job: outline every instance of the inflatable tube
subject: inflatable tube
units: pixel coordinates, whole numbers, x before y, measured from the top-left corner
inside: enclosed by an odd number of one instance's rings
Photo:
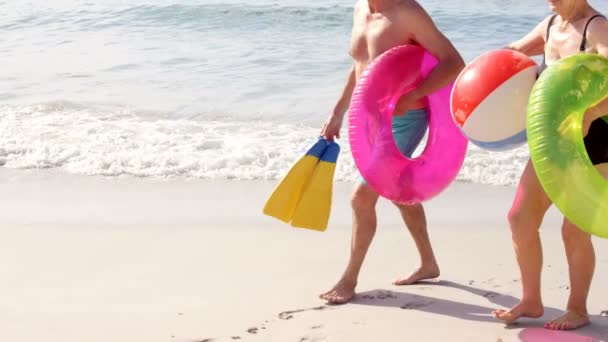
[[[583,114],[587,109],[608,96],[608,58],[593,54],[578,54],[559,60],[544,71],[533,88],[530,98],[527,117],[528,135],[531,157],[536,173],[546,193],[560,211],[573,223],[584,231],[608,239],[608,183],[593,166],[585,149],[582,131]]]
[[[468,141],[452,121],[449,103],[453,83],[427,97],[429,120],[429,131],[426,147],[419,157],[412,159],[406,157],[399,150],[392,135],[392,113],[396,103],[402,95],[415,88],[433,69],[437,64],[437,60],[422,48],[414,45],[404,45],[392,49],[384,53],[368,66],[358,81],[351,100],[349,116],[349,140],[353,157],[358,170],[369,185],[382,196],[395,202],[407,204],[419,203],[434,197],[442,191],[454,180],[462,166],[466,153]]]

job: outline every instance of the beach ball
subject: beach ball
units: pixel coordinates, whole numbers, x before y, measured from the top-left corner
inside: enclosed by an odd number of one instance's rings
[[[453,120],[470,142],[483,149],[495,151],[502,151],[512,149],[527,142],[526,127],[527,107],[532,88],[536,80],[538,68],[536,63],[529,57],[517,51],[505,49],[500,49],[487,52],[476,58],[463,69],[457,78],[451,93],[450,104]]]

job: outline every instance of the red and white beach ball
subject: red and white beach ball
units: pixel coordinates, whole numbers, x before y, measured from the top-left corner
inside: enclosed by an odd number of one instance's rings
[[[529,57],[519,52],[506,49],[501,49],[485,53],[475,59],[465,67],[456,80],[451,95],[450,104],[453,120],[471,142],[484,149],[498,151],[511,149],[527,142],[526,129],[526,119],[527,107],[530,94],[537,77],[537,64]]]

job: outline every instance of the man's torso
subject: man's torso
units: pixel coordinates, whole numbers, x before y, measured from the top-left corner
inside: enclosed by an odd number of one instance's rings
[[[355,63],[357,80],[369,63],[386,51],[396,46],[413,43],[410,32],[408,28],[411,24],[403,21],[403,11],[407,11],[408,1],[395,1],[395,4],[386,10],[380,13],[371,13],[367,1],[360,1],[356,4],[351,38],[350,53]]]
[[[407,0],[396,0],[393,6],[378,13],[371,13],[367,1],[359,1],[355,8],[350,48],[350,52],[355,64],[356,79],[358,80],[361,75],[370,62],[392,48],[402,45],[409,44],[415,44],[411,28],[416,23],[407,19],[412,17],[407,15],[406,11],[413,11],[418,5],[415,1]],[[413,104],[415,108],[421,108],[425,105],[421,102]]]

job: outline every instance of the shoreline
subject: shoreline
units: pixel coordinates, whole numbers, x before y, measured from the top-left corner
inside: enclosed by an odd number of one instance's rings
[[[541,231],[545,256],[543,290],[546,312],[541,320],[526,320],[508,329],[490,315],[493,309],[512,306],[520,297],[519,274],[513,253],[506,216],[515,188],[456,184],[425,205],[431,238],[442,271],[441,280],[399,288],[390,284],[393,279],[411,271],[418,263],[415,247],[390,201],[378,202],[379,227],[361,274],[357,296],[352,303],[340,306],[328,306],[316,296],[332,286],[344,268],[349,252],[351,215],[349,205],[351,184],[335,184],[332,213],[328,230],[323,233],[294,228],[261,214],[262,206],[276,183],[253,181],[154,181],[146,179],[109,179],[67,175],[49,171],[24,172],[0,169],[1,214],[0,221],[0,257],[4,260],[2,289],[9,295],[0,304],[0,322],[9,322],[0,331],[0,339],[14,342],[46,340],[67,342],[96,341],[232,341],[236,339],[248,341],[515,341],[533,342],[554,341],[578,341],[572,338],[592,337],[583,341],[608,340],[608,319],[598,315],[608,308],[608,296],[601,291],[608,286],[608,278],[602,275],[608,264],[608,241],[596,239],[597,269],[589,300],[593,325],[572,333],[555,333],[542,329],[542,323],[562,313],[568,294],[567,267],[561,239],[559,213],[551,209]]]

